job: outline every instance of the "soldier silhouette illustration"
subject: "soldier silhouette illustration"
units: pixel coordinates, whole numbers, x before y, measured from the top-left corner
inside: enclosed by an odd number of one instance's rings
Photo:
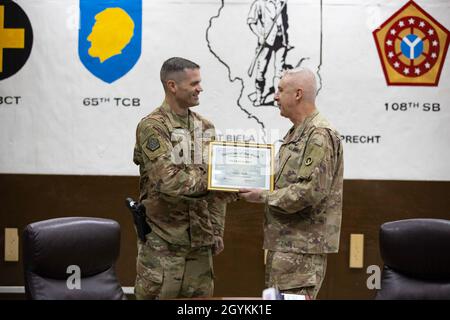
[[[251,77],[255,74],[255,91],[248,96],[255,106],[274,105],[274,95],[279,81],[284,70],[293,68],[285,62],[288,51],[294,47],[289,45],[287,32],[288,28],[287,1],[279,0],[257,0],[252,3],[248,16],[247,23],[251,30],[258,38],[258,45],[253,59],[247,74]],[[267,72],[271,68],[272,72]]]

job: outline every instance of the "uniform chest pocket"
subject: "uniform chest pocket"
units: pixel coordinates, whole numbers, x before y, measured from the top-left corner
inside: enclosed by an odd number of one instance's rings
[[[277,184],[281,187],[286,184],[290,184],[297,183],[299,180],[298,172],[301,162],[302,153],[300,149],[294,150],[296,149],[289,149],[285,151],[290,153],[288,155],[285,159],[280,166],[277,178]]]
[[[300,167],[298,171],[299,178],[302,180],[311,180],[311,177],[314,171],[319,165],[323,159],[325,153],[325,149],[320,145],[315,145],[313,148],[309,148],[306,153],[303,159],[302,159]]]

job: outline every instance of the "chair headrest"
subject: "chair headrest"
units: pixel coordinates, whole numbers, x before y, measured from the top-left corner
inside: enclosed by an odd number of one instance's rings
[[[450,221],[439,219],[408,219],[384,223],[380,229],[380,251],[384,264],[395,270],[410,276],[428,280],[439,279],[450,279]]]
[[[56,279],[67,279],[67,266],[76,265],[81,268],[81,276],[85,277],[105,271],[113,265],[118,257],[120,249],[120,226],[116,221],[108,219],[80,217],[71,217],[46,220],[30,224],[24,229],[24,247],[23,251],[26,271],[35,273],[45,277]]]

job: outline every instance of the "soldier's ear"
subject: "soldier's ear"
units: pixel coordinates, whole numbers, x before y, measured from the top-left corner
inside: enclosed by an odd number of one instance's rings
[[[176,82],[173,80],[168,80],[166,83],[167,89],[168,87],[169,92],[174,93],[175,93],[176,89]]]
[[[297,89],[295,98],[297,99],[295,100],[301,100],[302,96],[303,98],[304,90],[302,88],[298,88],[300,89]]]

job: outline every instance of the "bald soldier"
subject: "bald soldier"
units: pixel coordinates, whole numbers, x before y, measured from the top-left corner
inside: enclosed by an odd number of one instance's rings
[[[212,255],[220,253],[223,249],[223,241],[225,210],[225,202],[214,194],[207,191],[207,158],[208,142],[214,138],[214,124],[189,109],[199,104],[199,95],[202,91],[199,65],[186,59],[175,57],[165,61],[161,68],[160,77],[165,93],[165,99],[162,105],[140,121],[137,127],[134,154],[134,162],[140,167],[140,202],[144,204],[148,223],[152,229],[145,242],[138,240],[137,274],[135,286],[136,299],[157,299],[203,297],[213,296],[213,278]]]
[[[325,275],[327,263],[327,254],[338,252],[342,216],[343,184],[343,149],[339,134],[317,109],[315,104],[316,92],[316,81],[313,72],[307,69],[295,69],[287,71],[280,81],[275,98],[279,106],[281,116],[288,118],[294,124],[284,138],[278,154],[278,168],[275,178],[275,187],[273,192],[251,189],[240,189],[240,197],[248,201],[265,203],[264,248],[268,250],[266,265],[266,287],[276,287],[283,293],[302,294],[311,299],[316,298]]]

